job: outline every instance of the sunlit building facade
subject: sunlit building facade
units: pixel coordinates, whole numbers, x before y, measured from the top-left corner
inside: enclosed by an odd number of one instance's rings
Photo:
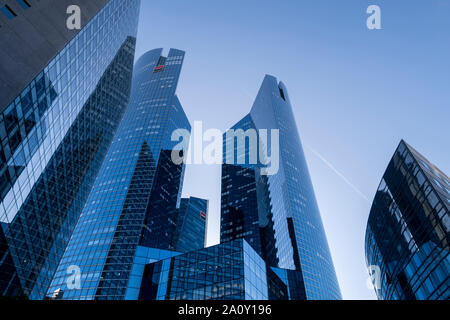
[[[440,170],[405,142],[401,141],[384,174],[373,202],[367,226],[365,248],[367,265],[370,271],[375,290],[379,299],[388,300],[450,300],[450,258],[449,254],[450,230],[450,181],[447,175]]]
[[[142,282],[139,295],[139,300],[297,300],[304,299],[302,278],[299,272],[295,270],[288,270],[269,267],[253,248],[243,239],[238,239],[214,246],[168,257],[155,262],[147,263],[142,273]]]
[[[43,299],[64,251],[129,101],[140,1],[136,0],[93,0],[59,1],[49,0],[29,3],[13,1],[2,2],[0,16],[0,62],[0,223],[0,296],[21,296],[31,299]],[[65,23],[66,9],[69,2],[80,6],[85,13],[81,30],[68,31]],[[48,19],[47,23],[39,23],[45,16],[44,12],[55,19]]]
[[[136,284],[132,275],[136,254],[139,248],[151,248],[165,250],[173,250],[173,237],[176,225],[176,209],[181,197],[181,187],[185,164],[173,162],[171,154],[178,142],[172,141],[172,133],[177,129],[183,129],[190,133],[190,125],[176,94],[176,90],[184,58],[184,52],[171,48],[167,56],[162,56],[162,49],[155,49],[144,54],[137,62],[134,69],[130,103],[107,154],[51,285],[48,295],[61,290],[60,298],[90,300],[99,299],[120,300],[132,295],[129,289]],[[68,284],[71,275],[66,271],[72,266],[77,266],[81,275],[80,286]],[[187,150],[180,149],[181,154]]]

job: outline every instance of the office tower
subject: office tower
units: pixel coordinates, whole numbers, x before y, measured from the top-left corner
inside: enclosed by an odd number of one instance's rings
[[[180,208],[178,209],[178,213],[176,225],[176,231],[174,241],[174,250],[180,252],[187,252],[204,248],[205,246],[206,227],[208,210],[208,200],[192,197],[189,198],[182,198],[180,204]]]
[[[182,254],[178,253],[148,264],[144,268],[139,296],[139,300],[286,300],[298,300],[303,291],[300,272],[293,270],[287,270],[268,267],[266,263],[244,239],[237,239],[214,246]]]
[[[244,238],[266,262],[269,266],[299,271],[302,277],[304,296],[308,299],[342,299],[325,234],[300,140],[289,97],[285,85],[274,77],[266,75],[250,113],[229,130],[224,138],[224,161],[222,171],[221,242]],[[268,159],[262,159],[260,150],[267,150],[266,156],[270,156],[273,149],[276,154],[276,148],[265,141],[264,136],[272,136],[272,130],[279,133],[279,162],[270,164],[278,168],[272,175],[264,165]],[[244,140],[228,134],[232,130],[239,131],[244,133]],[[259,155],[257,163],[251,160],[253,154]],[[268,130],[263,136],[263,130]]]
[[[28,1],[29,7],[20,7],[17,1],[6,1],[5,10],[0,10],[0,40],[2,44],[0,52],[0,111],[0,220],[2,229],[0,239],[0,294],[7,296],[23,296],[33,299],[42,299],[45,295],[102,163],[129,101],[140,0],[119,0],[103,1],[91,0],[68,1],[64,0]],[[82,29],[68,31],[66,25],[66,10],[69,3],[79,5],[82,12]],[[11,11],[15,14],[5,14],[6,10]]]
[[[450,230],[450,181],[447,175],[440,170],[405,142],[401,141],[390,162],[383,177],[375,196],[370,213],[366,233],[366,241],[365,245],[366,259],[378,298],[388,300],[446,300],[450,299],[450,258],[449,254]]]
[[[162,56],[162,49],[155,49],[144,54],[137,62],[134,69],[130,103],[106,156],[98,175],[48,292],[49,297],[57,290],[62,290],[61,299],[135,299],[138,292],[133,267],[142,261],[135,261],[135,257],[146,256],[153,252],[163,252],[173,249],[172,242],[176,221],[176,207],[180,198],[182,178],[184,173],[184,164],[175,164],[171,158],[172,151],[179,142],[171,141],[172,133],[177,129],[183,129],[189,133],[190,125],[176,94],[176,89],[184,58],[184,51],[170,49],[168,56]],[[81,276],[80,286],[70,281],[70,266],[76,266]],[[186,149],[178,149],[182,154]]]

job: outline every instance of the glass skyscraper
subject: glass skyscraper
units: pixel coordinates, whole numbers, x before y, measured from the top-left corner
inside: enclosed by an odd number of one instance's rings
[[[450,232],[450,181],[447,175],[440,170],[405,142],[401,141],[384,174],[374,199],[370,213],[367,227],[365,249],[367,262],[378,298],[388,300],[446,300],[450,299],[450,258],[449,254]]]
[[[135,266],[140,263],[137,254],[151,257],[156,250],[173,250],[173,239],[176,223],[176,208],[180,200],[182,179],[184,172],[184,163],[177,165],[172,161],[171,153],[178,142],[171,141],[172,132],[177,129],[183,129],[190,133],[190,124],[176,95],[176,90],[184,58],[184,51],[170,49],[168,56],[162,56],[162,49],[155,49],[144,54],[137,62],[134,69],[130,103],[102,165],[97,178],[48,291],[49,296],[60,290],[62,299],[122,299],[134,297],[132,289],[136,289]],[[72,265],[78,267],[81,277],[80,286],[72,286],[69,281],[71,275],[68,271]]]
[[[0,295],[13,296],[23,296],[33,299],[42,299],[45,295],[102,163],[129,101],[140,0],[83,0],[75,1],[85,13],[82,30],[69,31],[65,25],[66,5],[70,0],[33,2],[30,6],[20,7],[17,2],[8,1],[6,9],[13,12],[2,25],[0,29],[1,49],[0,140]],[[39,19],[45,19],[45,13],[60,20],[48,19],[47,23],[38,23]]]
[[[224,141],[224,162],[222,170],[221,242],[244,238],[264,260],[272,267],[299,271],[302,278],[304,298],[313,300],[322,299],[342,299],[327,241],[314,193],[287,90],[284,84],[268,74],[263,82],[250,113],[230,129],[243,131],[245,138],[245,144],[239,144],[239,138],[225,134]],[[264,175],[266,159],[261,159],[261,150],[267,150],[267,155],[271,155],[272,145],[264,142],[260,130],[268,130],[267,136],[271,136],[270,130],[278,130],[279,138],[279,156],[278,171],[273,174]],[[251,151],[256,151],[259,156],[257,163],[251,162]],[[257,146],[252,145],[252,129],[257,131]],[[227,145],[231,140],[235,140],[231,148]]]

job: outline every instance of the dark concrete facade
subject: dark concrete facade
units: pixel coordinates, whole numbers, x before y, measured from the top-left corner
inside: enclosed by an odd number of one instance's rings
[[[13,19],[9,19],[0,12],[0,112],[3,112],[6,108],[22,91],[65,46],[80,30],[69,30],[66,25],[66,21],[69,16],[66,12],[69,5],[78,5],[81,10],[81,25],[82,29],[110,0],[27,0],[31,8],[23,9],[16,0],[0,0],[0,8],[8,5],[16,15]]]

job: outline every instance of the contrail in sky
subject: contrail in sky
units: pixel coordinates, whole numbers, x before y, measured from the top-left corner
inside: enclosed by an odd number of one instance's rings
[[[308,146],[306,147],[311,150],[315,156],[316,156],[321,160],[333,171],[349,186],[360,196],[369,203],[370,203],[370,201],[366,195],[365,195],[355,186],[339,171],[317,151]]]

